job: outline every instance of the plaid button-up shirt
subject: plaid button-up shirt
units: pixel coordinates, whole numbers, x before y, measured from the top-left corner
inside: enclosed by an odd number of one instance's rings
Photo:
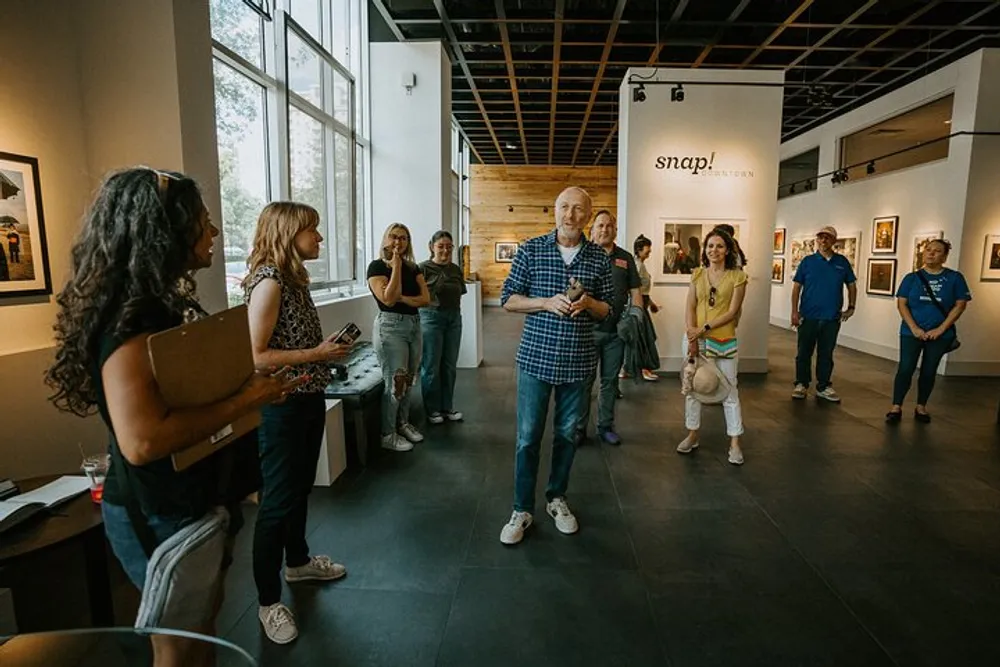
[[[558,247],[555,230],[547,235],[531,239],[520,246],[515,255],[511,270],[503,286],[501,303],[505,304],[512,295],[517,294],[531,298],[548,298],[566,291],[572,278],[576,278],[593,298],[610,304],[613,299],[611,265],[607,254],[597,245],[584,238],[579,252],[567,268]],[[516,357],[517,364],[528,374],[549,384],[563,384],[586,380],[595,370],[598,356],[594,341],[595,320],[585,311],[572,318],[568,316],[563,317],[547,311],[526,314],[521,340]]]

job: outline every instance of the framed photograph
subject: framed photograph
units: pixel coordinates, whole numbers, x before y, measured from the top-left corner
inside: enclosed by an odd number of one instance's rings
[[[793,276],[797,270],[798,266],[805,257],[816,252],[815,241],[815,237],[806,237],[804,238],[792,239],[790,244],[791,252],[790,270]]]
[[[929,241],[943,239],[943,231],[925,232],[917,234],[913,240],[913,248],[912,271],[916,272],[923,266],[923,254],[925,247]]]
[[[785,255],[786,239],[786,228],[779,227],[774,230],[773,241],[773,254],[778,255]]]
[[[868,274],[866,286],[866,292],[871,295],[894,296],[895,291],[897,259],[886,259],[870,258],[868,261]]]
[[[897,246],[898,224],[899,219],[898,216],[874,218],[873,222],[872,245],[872,254],[895,254]]]
[[[495,242],[495,263],[512,263],[518,248],[518,242]]]
[[[986,280],[1000,280],[1000,235],[987,235],[986,240],[981,275],[981,279]]]
[[[772,259],[772,266],[771,283],[784,284],[785,257],[776,257]]]
[[[843,236],[837,239],[833,246],[834,251],[845,256],[848,260],[856,277],[858,274],[858,261],[860,254],[860,248],[861,232],[856,232]]]
[[[659,268],[659,275],[654,278],[654,284],[688,283],[690,274],[700,265],[703,241],[707,234],[721,224],[728,224],[734,227],[736,240],[740,239],[740,228],[744,221],[691,219],[693,220],[661,218],[658,222],[657,231],[653,237],[653,261],[646,265]]]
[[[39,178],[38,162],[36,158],[0,152],[0,297],[48,295],[52,293]]]

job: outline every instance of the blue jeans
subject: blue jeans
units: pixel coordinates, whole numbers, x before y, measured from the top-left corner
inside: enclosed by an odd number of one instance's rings
[[[433,308],[422,308],[420,313],[422,340],[421,385],[424,406],[428,414],[453,411],[453,398],[457,372],[457,364],[462,334],[462,324],[461,311],[457,309],[444,310]]]
[[[570,472],[575,454],[574,433],[579,422],[583,398],[588,386],[587,380],[563,384],[553,385],[533,377],[518,366],[517,399],[517,440],[515,460],[515,489],[514,510],[533,513],[541,442],[547,418],[550,394],[555,391],[555,410],[553,422],[553,444],[551,470],[545,494],[547,500],[566,495]]]
[[[306,534],[308,498],[313,486],[325,424],[326,411],[324,395],[320,393],[291,394],[283,403],[262,407],[259,434],[260,463],[263,483],[253,539],[253,572],[260,606],[268,606],[280,602],[282,587],[280,576],[283,556],[288,567],[302,566],[310,561]]]
[[[624,359],[625,349],[624,342],[615,332],[594,331],[594,341],[598,350],[600,383],[598,397],[598,410],[597,429],[599,433],[614,429],[614,409],[619,387],[618,378]],[[598,379],[598,368],[590,378],[583,400],[581,420],[578,429],[586,431],[590,415],[590,401],[593,384]]]
[[[811,370],[813,351],[816,353],[816,367],[817,391],[822,391],[832,384],[831,379],[834,366],[833,357],[841,324],[840,319],[826,320],[807,319],[803,318],[798,328],[797,339],[796,374],[795,383],[809,387],[811,380]]]
[[[382,425],[381,430],[383,436],[395,433],[398,426],[409,422],[410,396],[410,389],[420,365],[421,347],[421,333],[419,316],[380,311],[375,320],[373,331],[373,347],[380,364],[385,386],[383,394],[381,417]]]
[[[956,334],[948,332],[936,340],[923,341],[912,336],[900,335],[900,358],[894,382],[893,405],[902,405],[911,385],[913,375],[922,356],[918,381],[918,389],[917,404],[926,406],[935,384],[937,370],[940,363],[953,341]]]

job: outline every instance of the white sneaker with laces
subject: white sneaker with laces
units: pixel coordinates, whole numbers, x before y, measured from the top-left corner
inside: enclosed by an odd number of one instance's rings
[[[435,412],[428,415],[428,422],[432,424],[440,424],[444,422],[444,417],[441,413]]]
[[[258,616],[267,637],[276,644],[286,644],[296,639],[298,635],[297,627],[292,612],[283,604],[279,602],[272,605],[259,607]]]
[[[423,441],[424,437],[411,423],[403,423],[398,429],[399,434],[403,436],[408,441],[415,444]]]
[[[823,391],[817,391],[816,396],[825,400],[835,403],[839,403],[841,400],[839,396],[832,386],[827,386]]]
[[[739,448],[734,448],[730,447],[728,454],[728,462],[734,465],[739,466],[743,465],[744,461],[742,450]]]
[[[447,420],[455,422],[463,420],[463,413],[456,411],[445,411],[444,415]]]
[[[531,513],[518,511],[513,511],[509,521],[502,529],[500,537],[500,541],[506,545],[514,545],[519,543],[523,538],[525,530],[531,526],[533,519]]]
[[[290,583],[311,580],[329,581],[339,579],[346,575],[346,568],[341,564],[333,562],[327,555],[311,556],[309,562],[301,566],[285,568],[285,580]]]
[[[393,433],[382,436],[381,446],[385,449],[401,452],[409,451],[413,449],[413,445],[403,437],[395,433]]]
[[[792,395],[792,399],[805,399],[807,396],[807,387],[802,384],[796,384],[793,390]]]
[[[577,520],[570,510],[564,497],[556,497],[547,503],[546,510],[549,515],[554,519],[557,529],[564,534],[575,534],[578,530],[578,524]]]
[[[676,451],[679,453],[686,454],[691,452],[699,447],[699,441],[688,436],[677,446]]]

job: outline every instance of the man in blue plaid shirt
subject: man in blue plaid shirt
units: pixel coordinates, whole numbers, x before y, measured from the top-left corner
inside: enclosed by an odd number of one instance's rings
[[[589,380],[597,365],[597,351],[594,341],[594,326],[608,316],[613,295],[611,266],[607,253],[582,235],[592,213],[591,197],[581,188],[572,187],[563,191],[555,202],[555,231],[528,241],[519,248],[502,291],[501,303],[507,311],[526,314],[521,341],[517,354],[517,441],[515,463],[515,496],[512,516],[501,532],[501,542],[510,545],[519,543],[532,521],[541,441],[547,416],[550,395],[555,392],[554,434],[551,470],[546,490],[547,510],[560,533],[576,533],[579,525],[564,499],[575,452],[575,430],[582,413]]]

